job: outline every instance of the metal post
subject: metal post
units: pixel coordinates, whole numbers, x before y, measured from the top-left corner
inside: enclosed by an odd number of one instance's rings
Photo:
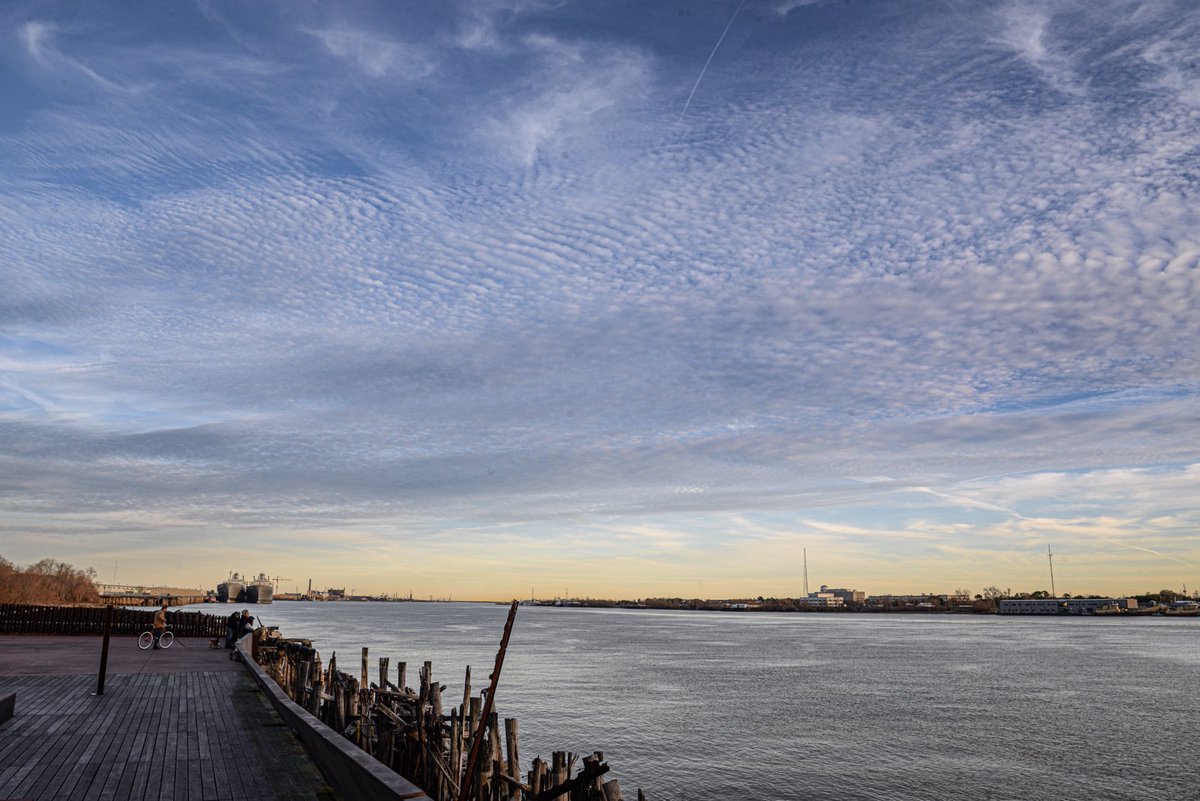
[[[104,631],[101,658],[99,669],[97,689],[95,695],[103,695],[107,666],[110,638],[112,632],[114,611],[114,607],[111,604],[106,606],[105,613]]]

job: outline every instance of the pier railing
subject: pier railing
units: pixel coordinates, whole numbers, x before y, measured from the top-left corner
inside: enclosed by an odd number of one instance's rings
[[[393,671],[388,658],[379,658],[376,681],[370,681],[367,647],[362,649],[360,671],[356,676],[338,669],[335,653],[326,668],[310,641],[257,635],[254,650],[257,663],[295,703],[437,801],[623,801],[618,781],[602,779],[608,768],[600,751],[585,756],[564,751],[552,752],[550,763],[536,757],[525,772],[520,764],[517,720],[491,713],[484,718],[487,690],[472,694],[470,667],[466,669],[461,705],[443,699],[446,686],[433,678],[431,661],[419,667],[416,687],[408,687],[407,662],[398,662]],[[473,767],[468,764],[471,753],[477,756]],[[637,799],[646,799],[639,789]]]
[[[16,604],[0,604],[0,634],[100,635],[105,633],[105,607],[51,606]],[[168,626],[177,637],[214,637],[225,635],[226,617],[190,611],[168,611]],[[150,628],[155,614],[153,610],[114,608],[112,634],[117,635],[136,635]]]

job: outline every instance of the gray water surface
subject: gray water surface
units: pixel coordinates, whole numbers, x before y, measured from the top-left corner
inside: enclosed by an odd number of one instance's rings
[[[755,799],[914,801],[961,799],[1080,801],[1095,799],[1199,799],[1200,621],[1189,619],[1028,619],[972,616],[895,615],[743,614],[521,607],[496,698],[499,713],[520,720],[522,763],[555,750],[603,751],[628,798],[641,786],[652,801]],[[372,677],[380,655],[408,662],[410,686],[420,663],[429,659],[450,700],[461,699],[463,668],[471,664],[476,692],[483,686],[494,660],[508,607],[451,603],[279,603],[252,609],[287,636],[311,638],[326,661],[335,650],[342,668],[357,673],[362,646],[369,646]]]

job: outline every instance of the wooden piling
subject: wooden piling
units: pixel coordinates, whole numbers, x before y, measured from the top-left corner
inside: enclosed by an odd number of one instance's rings
[[[308,688],[310,671],[312,667],[312,662],[304,661],[298,664],[296,672],[296,676],[292,698],[299,705],[304,706],[306,701],[306,692]]]
[[[505,731],[507,755],[506,771],[507,775],[515,779],[520,779],[520,765],[518,743],[518,721],[513,718],[505,718]],[[510,801],[520,801],[521,792],[519,787],[511,787],[508,796]]]
[[[565,751],[553,751],[551,763],[535,757],[527,774],[521,772],[519,726],[514,718],[501,718],[495,707],[495,694],[510,627],[508,624],[487,690],[472,696],[470,667],[465,668],[462,702],[444,709],[444,686],[433,677],[431,661],[422,662],[417,692],[407,687],[406,663],[397,660],[397,684],[392,684],[388,657],[378,659],[378,685],[369,683],[369,650],[362,648],[358,676],[337,670],[334,653],[326,670],[310,642],[267,637],[255,657],[292,698],[379,761],[423,788],[436,801],[623,801],[619,782],[602,780],[609,769],[600,750],[586,755]],[[576,775],[576,762],[582,762],[582,770]]]

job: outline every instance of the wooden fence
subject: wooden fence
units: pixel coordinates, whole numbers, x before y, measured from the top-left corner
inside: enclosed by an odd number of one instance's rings
[[[100,635],[104,633],[105,607],[81,607],[2,604],[0,608],[0,634]],[[177,637],[212,637],[225,635],[226,617],[190,611],[168,611],[168,626]],[[150,628],[155,614],[153,610],[114,608],[112,633],[116,635],[136,635]]]

